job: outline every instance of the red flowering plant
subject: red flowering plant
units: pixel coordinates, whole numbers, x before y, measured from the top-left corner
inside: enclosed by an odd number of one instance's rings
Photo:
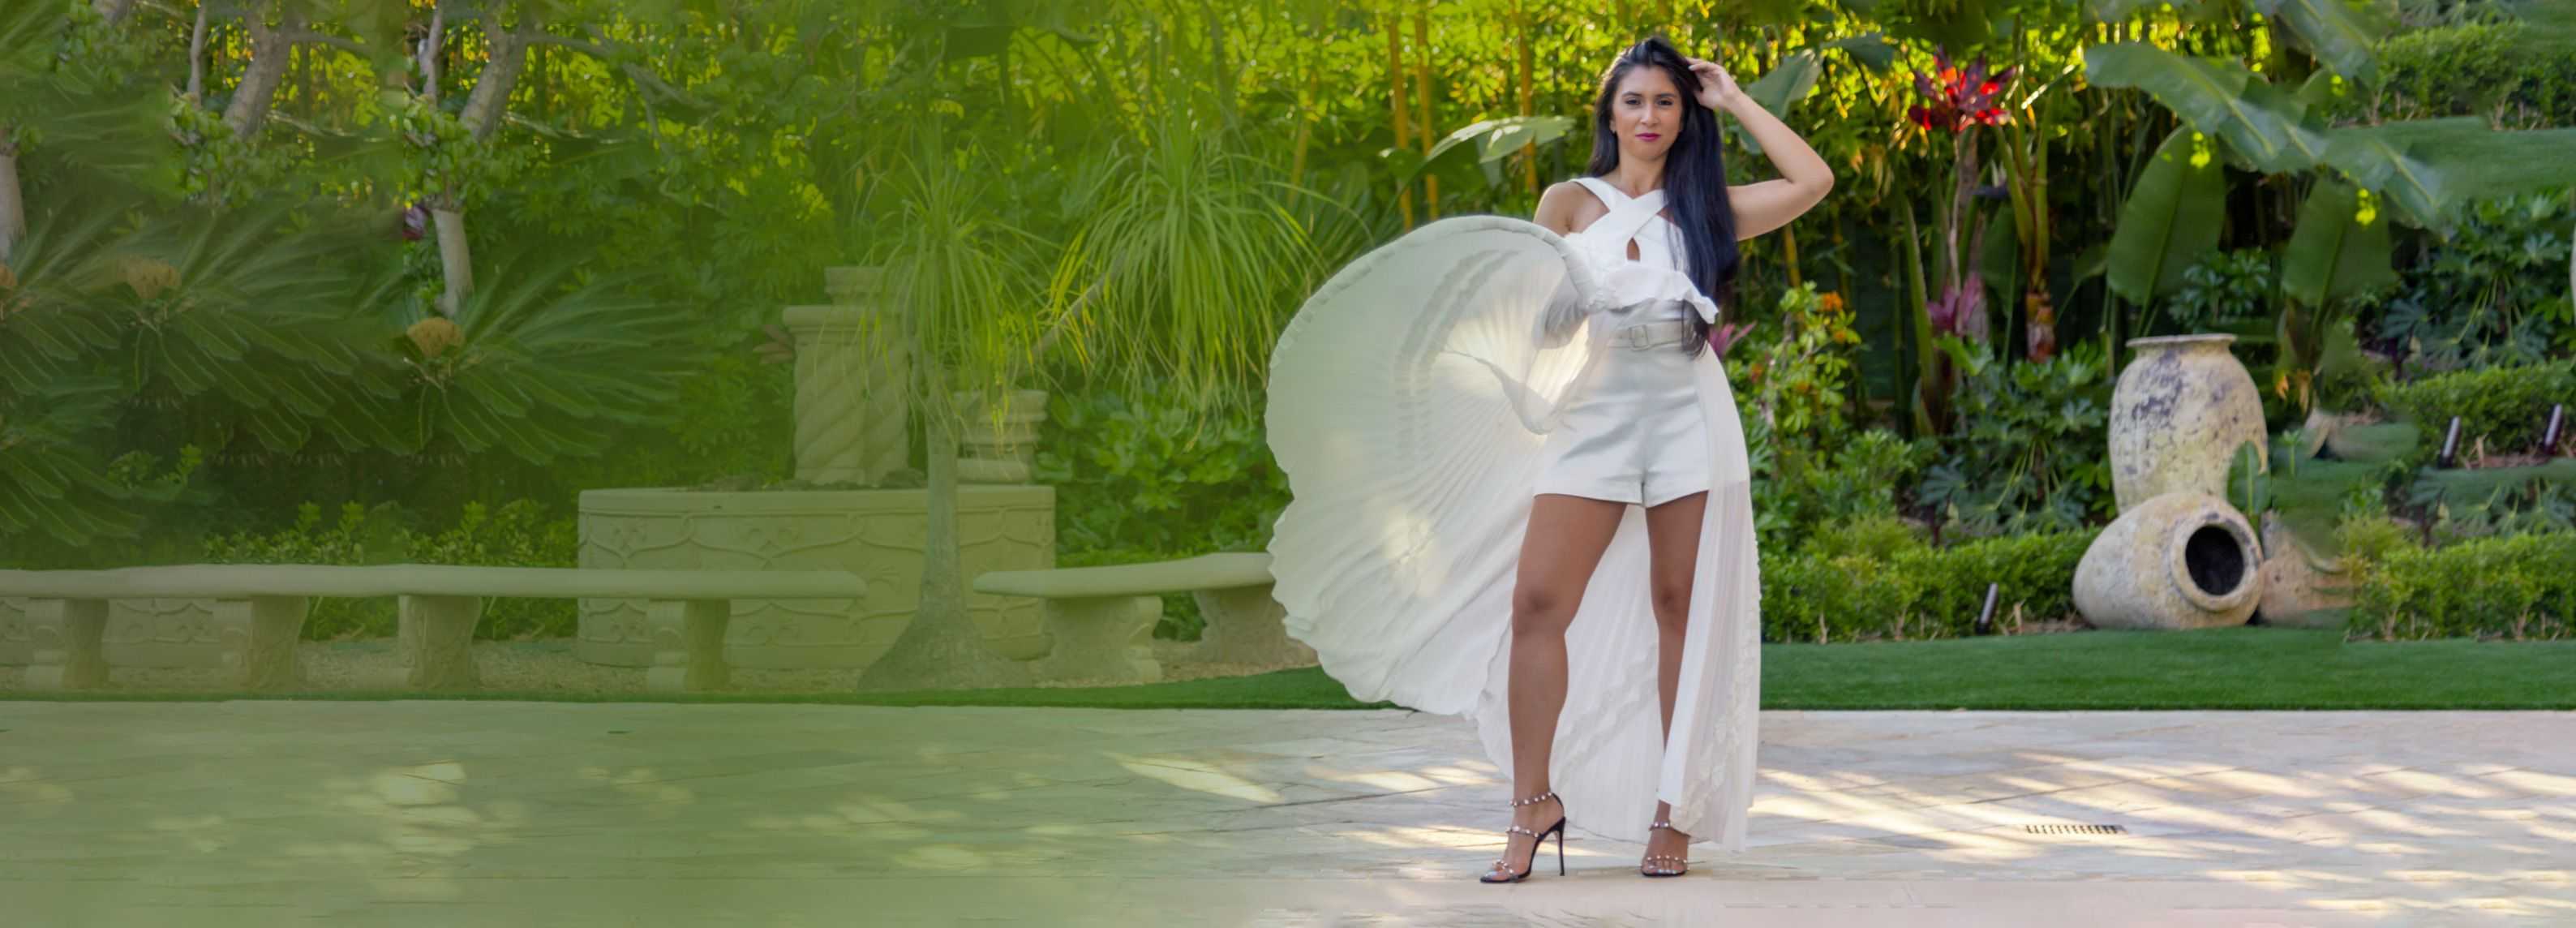
[[[1995,103],[2017,69],[2011,66],[1992,74],[1987,73],[1988,65],[1983,56],[1964,70],[1949,61],[1944,52],[1936,51],[1934,74],[1916,72],[1915,88],[1928,104],[1909,107],[1908,116],[1922,129],[1959,133],[1974,125],[1998,125],[2008,120],[2007,112]]]
[[[1982,275],[1973,267],[1963,267],[1962,255],[1981,255],[1985,223],[1976,223],[1973,241],[1962,243],[1961,231],[1968,223],[1971,196],[1978,193],[1978,150],[1974,128],[2008,123],[2010,114],[1998,102],[2018,68],[2011,66],[1992,72],[1982,54],[1964,69],[1936,50],[1933,73],[1915,72],[1915,89],[1924,102],[1908,108],[1909,119],[1924,133],[1950,133],[1954,151],[1954,191],[1941,213],[1943,256],[1938,294],[1924,307],[1935,330],[1981,342],[1987,335]]]

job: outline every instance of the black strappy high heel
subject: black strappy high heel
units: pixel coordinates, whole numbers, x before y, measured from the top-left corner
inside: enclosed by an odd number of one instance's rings
[[[1672,877],[1682,875],[1687,872],[1687,855],[1658,855],[1650,854],[1645,856],[1641,862],[1641,867],[1650,869],[1641,869],[1640,874],[1647,877]],[[1669,821],[1657,821],[1649,824],[1649,831],[1659,828],[1676,831]]]
[[[1534,841],[1529,855],[1517,870],[1509,866],[1506,860],[1498,858],[1492,867],[1511,876],[1498,879],[1490,873],[1480,877],[1480,882],[1491,883],[1521,882],[1530,874],[1538,846],[1544,843],[1549,833],[1556,836],[1561,877],[1565,872],[1563,841],[1566,816],[1560,815],[1559,819],[1545,831],[1534,832],[1517,824],[1507,827],[1507,833],[1533,835]],[[1525,799],[1512,801],[1508,804],[1515,808],[1558,797],[1551,790]]]

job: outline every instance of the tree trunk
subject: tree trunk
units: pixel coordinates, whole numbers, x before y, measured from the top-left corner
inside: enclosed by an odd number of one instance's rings
[[[523,15],[520,29],[495,33],[490,40],[489,58],[460,117],[477,141],[487,140],[496,129],[506,111],[507,102],[524,67],[529,41],[527,31],[532,28]]]
[[[460,118],[476,141],[487,140],[497,129],[524,68],[533,30],[532,17],[523,8],[518,27],[493,34],[489,40],[489,58],[475,84]],[[445,289],[438,307],[444,315],[454,316],[470,296],[474,285],[470,246],[464,217],[465,204],[455,190],[443,191],[435,198],[432,212],[437,228]]]
[[[201,104],[203,99],[205,52],[208,34],[209,2],[200,0],[191,37],[189,52],[189,75],[186,92],[187,99],[193,104]]]
[[[423,81],[422,95],[434,107],[440,99],[440,74],[439,65],[443,34],[445,2],[434,4],[431,20],[426,33],[418,49],[418,65]]]
[[[928,504],[924,557],[916,615],[889,649],[863,672],[856,687],[861,690],[970,689],[1030,685],[1028,667],[990,651],[966,611],[957,522],[956,430],[940,402],[917,406],[924,412]],[[933,386],[930,397],[946,397],[944,377],[933,369],[924,373]]]
[[[17,148],[6,125],[0,125],[0,265],[4,265],[11,257],[15,244],[25,234],[25,223],[22,191],[17,169]]]
[[[471,253],[461,204],[449,202],[431,209],[436,228],[445,288],[438,302],[438,309],[442,315],[454,317],[473,288]]]
[[[299,15],[291,10],[284,12],[278,25],[272,29],[260,22],[261,12],[253,9],[245,14],[245,23],[251,35],[251,63],[223,117],[237,139],[247,141],[254,138],[270,109],[275,94],[282,82],[292,57],[289,52],[303,24]]]

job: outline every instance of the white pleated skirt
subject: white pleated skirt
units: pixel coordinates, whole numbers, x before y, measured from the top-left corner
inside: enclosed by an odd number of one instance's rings
[[[1575,263],[1585,259],[1559,235],[1510,217],[1456,217],[1428,225],[1346,266],[1292,319],[1273,356],[1265,427],[1293,494],[1268,547],[1287,634],[1316,649],[1322,667],[1355,697],[1467,718],[1503,783],[1513,779],[1509,704],[1512,595],[1532,501],[1544,487],[1578,487],[1644,502],[1707,488],[1670,739],[1665,736],[1658,686],[1660,636],[1651,605],[1650,555],[1643,506],[1628,506],[1567,628],[1568,690],[1553,736],[1548,779],[1566,805],[1569,831],[1642,843],[1659,801],[1670,802],[1673,826],[1726,852],[1742,850],[1755,770],[1759,692],[1759,584],[1747,453],[1734,397],[1717,357],[1667,344],[1650,349],[1601,348],[1589,338],[1551,354],[1529,341],[1560,281],[1575,280],[1587,296],[1610,292]],[[1516,397],[1565,414],[1535,427]]]

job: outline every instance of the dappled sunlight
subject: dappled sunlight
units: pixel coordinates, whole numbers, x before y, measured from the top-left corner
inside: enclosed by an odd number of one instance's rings
[[[2533,836],[2566,843],[2572,846],[2576,846],[2576,828],[2563,828],[2548,826],[2535,826],[2531,829]]]
[[[1423,826],[1391,826],[1369,827],[1354,826],[1345,828],[1334,828],[1331,833],[1350,840],[1389,849],[1408,849],[1438,847],[1459,847],[1493,843],[1493,836],[1478,836],[1472,838],[1454,830]]]
[[[532,817],[530,805],[519,800],[497,800],[476,806],[463,801],[470,779],[467,766],[456,761],[383,768],[362,776],[330,778],[321,782],[322,806],[357,817],[356,840],[294,842],[281,850],[280,856],[351,869],[364,875],[373,888],[387,897],[420,901],[451,900],[462,896],[463,857],[480,848],[515,842]]]
[[[770,831],[803,831],[819,833],[851,833],[854,828],[871,830],[878,835],[916,837],[929,833],[921,824],[958,821],[966,817],[964,811],[920,808],[900,800],[874,795],[830,806],[827,811],[801,814],[765,814],[753,816],[745,821],[752,828]]]
[[[696,796],[689,788],[661,780],[658,772],[651,768],[634,768],[616,772],[603,767],[587,767],[578,772],[583,779],[609,788],[636,801],[643,814],[657,818],[667,818],[680,814],[680,807],[694,800]]]
[[[1812,773],[1778,770],[1761,771],[1761,777],[1801,792],[1821,792],[1833,790],[1885,786],[1887,781],[1863,774],[1844,772],[1828,772]]]
[[[2241,769],[2229,769],[2202,775],[2202,779],[2230,789],[2289,798],[2306,799],[2319,798],[2325,794],[2314,786],[2289,777]]]
[[[582,886],[586,880],[704,880],[729,892],[799,880],[881,880],[854,893],[991,880],[1208,880],[1279,889],[1348,881],[1438,895],[1427,883],[1472,880],[1506,845],[1508,780],[1493,773],[1472,728],[1449,718],[1401,713],[1033,711],[966,723],[940,709],[848,710],[920,726],[940,747],[917,753],[892,723],[859,727],[878,740],[856,762],[843,748],[850,725],[708,726],[597,745],[564,739],[561,720],[505,727],[537,706],[491,715],[498,757],[407,739],[399,708],[340,709],[357,750],[297,746],[291,734],[242,752],[186,720],[128,720],[117,735],[226,750],[222,782],[176,774],[120,775],[118,760],[0,765],[0,821],[0,841],[37,863],[41,880],[140,868],[246,885],[331,884],[335,905],[470,903],[494,886]],[[2542,752],[2441,750],[2439,723],[2386,715],[2387,750],[2311,739],[2316,755],[2270,754],[2256,716],[2188,715],[2156,740],[2082,719],[2062,730],[2034,724],[2007,737],[2066,744],[2111,737],[2101,757],[2016,749],[1993,731],[1943,745],[1906,715],[1860,713],[1802,747],[1767,747],[1743,854],[1692,845],[1693,878],[1672,890],[1801,905],[1851,900],[1839,887],[1902,884],[1908,892],[2081,894],[2093,882],[2170,886],[2175,905],[2269,909],[2285,924],[2338,912],[2393,921],[2507,913],[2539,921],[2576,918],[2576,805],[2567,771]],[[1631,880],[1640,845],[1601,837],[1577,819],[1564,841],[1570,893]],[[93,830],[83,862],[44,865],[47,852]],[[1539,880],[1556,880],[1553,838],[1538,850]],[[761,717],[768,707],[684,707]],[[103,759],[141,753],[111,739]],[[2063,826],[2120,826],[2126,833],[2088,833]]]
[[[209,814],[198,816],[168,816],[153,818],[146,827],[164,840],[198,853],[211,853],[228,847],[232,841],[221,830],[226,821],[222,816]]]
[[[1282,799],[1276,791],[1226,772],[1209,763],[1169,757],[1135,757],[1107,752],[1124,769],[1181,789],[1259,804],[1277,803]]]
[[[2525,770],[2508,770],[2486,775],[2489,779],[2520,792],[2538,796],[2547,796],[2576,799],[2576,776]]]
[[[45,781],[36,768],[24,766],[0,768],[0,803],[34,803],[52,805],[67,804],[74,801],[76,794],[70,786]]]
[[[1803,859],[1871,847],[1846,877],[1935,861],[1960,866],[2037,866],[2228,881],[2293,893],[2317,911],[2471,911],[2539,916],[2567,912],[2571,903],[2545,894],[2570,888],[2566,870],[2473,870],[2457,865],[2465,841],[2542,866],[2576,859],[2576,807],[2548,800],[2576,789],[2576,778],[2494,764],[2293,764],[2257,769],[2194,756],[2089,758],[2036,752],[2016,756],[2042,763],[1983,774],[1949,774],[1955,763],[1892,753],[1827,767],[1798,764],[1792,750],[1770,754],[1755,808],[1752,855],[1791,854]],[[2122,825],[2126,834],[2033,834],[2025,825]],[[2334,868],[2262,866],[2292,853],[2304,856],[2335,854]],[[1923,775],[1901,773],[1918,762]]]
[[[1491,772],[1452,766],[1431,766],[1414,772],[1419,775],[1446,785],[1479,785],[1493,782],[1494,778]]]
[[[2445,795],[2469,799],[2491,799],[2505,797],[2505,792],[2475,782],[2436,775],[2413,770],[2398,770],[2369,775],[2368,779],[2378,780],[2420,793]]]
[[[1322,779],[1332,782],[1351,783],[1390,793],[1413,792],[1439,788],[1442,784],[1409,772],[1399,771],[1379,771],[1322,776]]]
[[[900,866],[929,870],[955,870],[962,871],[982,869],[990,865],[990,857],[970,849],[951,844],[931,844],[908,849],[896,855],[891,861]]]

